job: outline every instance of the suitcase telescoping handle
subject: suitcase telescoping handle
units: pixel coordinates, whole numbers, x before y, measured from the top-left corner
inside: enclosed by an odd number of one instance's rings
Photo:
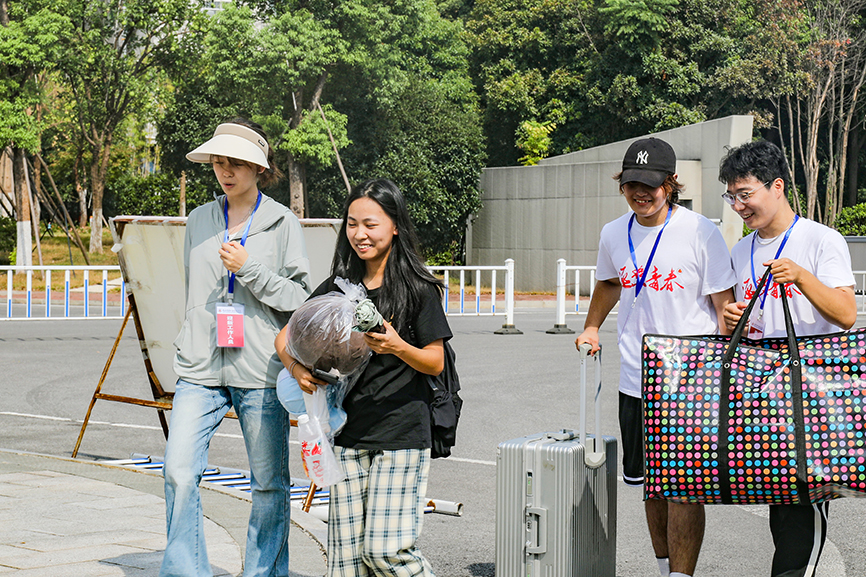
[[[600,430],[600,413],[601,371],[601,349],[595,355],[591,355],[591,344],[584,343],[579,346],[581,395],[580,418],[579,430],[580,434],[580,442],[584,447],[584,459],[587,466],[595,469],[605,463],[606,455]],[[586,414],[587,398],[587,364],[593,356],[595,368],[595,393],[594,398],[595,424],[593,438],[591,443],[587,444],[587,418]]]

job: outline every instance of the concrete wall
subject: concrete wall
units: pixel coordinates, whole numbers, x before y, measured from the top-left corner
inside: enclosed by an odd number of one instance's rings
[[[627,212],[628,208],[612,178],[621,168],[622,157],[635,138],[586,150],[545,159],[538,166],[491,168],[483,170],[481,181],[483,207],[467,231],[467,262],[471,265],[498,265],[508,258],[515,259],[515,290],[554,292],[556,261],[564,257],[570,265],[595,265],[599,235],[603,225]],[[717,179],[719,162],[727,146],[737,146],[752,138],[752,116],[733,116],[653,134],[669,142],[676,152],[678,174],[686,189],[681,196],[683,204],[717,221],[730,247],[739,239],[742,229],[741,219],[720,199],[725,187]],[[588,291],[588,280],[582,291]]]
[[[846,236],[845,239],[848,245],[851,258],[852,269],[856,271],[866,271],[866,237],[856,236]]]

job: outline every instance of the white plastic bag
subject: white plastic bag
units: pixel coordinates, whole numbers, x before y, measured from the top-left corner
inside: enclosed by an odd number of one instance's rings
[[[297,381],[289,374],[287,369],[283,368],[278,375],[276,389],[278,398],[285,409],[291,414],[296,416],[309,413],[308,405],[314,408],[312,414],[316,414],[327,436],[332,443],[335,437],[339,434],[346,422],[346,413],[341,404],[346,390],[351,387],[360,375],[360,371],[341,377],[337,384],[324,387],[319,385],[315,401],[310,397],[314,396],[302,391]]]
[[[301,447],[304,470],[309,479],[319,487],[325,487],[343,481],[345,475],[338,464],[332,447],[317,418],[305,414],[298,417],[298,437]]]
[[[311,418],[315,417],[325,435],[330,437],[331,428],[330,423],[330,410],[328,404],[327,392],[321,386],[317,386],[313,394],[304,394],[303,398],[306,410],[306,414]]]

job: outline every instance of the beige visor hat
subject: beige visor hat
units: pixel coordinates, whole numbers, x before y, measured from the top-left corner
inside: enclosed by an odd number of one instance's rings
[[[270,168],[267,158],[269,148],[267,142],[255,131],[243,125],[231,123],[219,124],[215,131],[213,137],[186,155],[186,158],[192,162],[201,163],[211,163],[212,156],[223,156],[253,163],[266,168]]]

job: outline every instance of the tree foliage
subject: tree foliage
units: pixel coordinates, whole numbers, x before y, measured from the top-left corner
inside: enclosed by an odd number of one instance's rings
[[[0,0],[0,70],[0,145],[42,154],[75,212],[85,212],[88,189],[98,229],[103,204],[108,215],[121,211],[143,212],[176,210],[175,190],[181,173],[185,171],[193,204],[217,187],[208,166],[186,162],[185,153],[209,137],[217,123],[241,114],[264,125],[287,179],[269,193],[306,216],[338,216],[345,196],[345,184],[336,163],[337,153],[352,184],[373,177],[393,178],[405,192],[428,255],[449,254],[459,260],[466,220],[479,209],[478,175],[482,167],[534,163],[545,157],[732,114],[753,114],[757,134],[779,142],[791,164],[792,200],[798,211],[826,222],[846,223],[842,205],[855,203],[865,134],[862,90],[866,80],[866,0],[405,0],[397,3],[368,0],[241,0],[210,17],[196,0],[119,0],[110,3],[81,0]]]
[[[461,25],[442,18],[431,1],[419,0],[395,4],[356,0],[342,3],[310,2],[274,6],[251,3],[224,11],[211,24],[202,40],[202,60],[195,73],[175,80],[177,88],[159,126],[164,167],[210,178],[183,160],[183,154],[207,136],[217,122],[240,113],[264,125],[277,155],[277,165],[288,169],[289,182],[272,194],[293,206],[302,194],[307,216],[339,216],[346,189],[335,163],[335,144],[352,183],[376,176],[393,178],[405,191],[427,252],[435,252],[461,243],[467,215],[478,208],[478,178],[484,159],[477,103],[467,65],[468,51],[461,38]]]
[[[536,165],[542,159],[548,156],[552,140],[549,135],[556,127],[555,123],[549,122],[542,123],[532,120],[526,120],[521,123],[517,131],[517,146],[527,154],[518,160],[520,163],[527,166]]]
[[[0,125],[0,147],[13,146],[33,152],[39,149],[40,137],[44,126],[40,117],[33,112],[43,105],[46,98],[44,76],[54,69],[57,55],[57,43],[65,22],[58,14],[46,9],[39,9],[26,3],[13,3],[9,12],[9,23],[0,27],[0,117],[3,121]]]
[[[66,24],[59,44],[60,54],[56,65],[61,72],[79,135],[89,148],[90,164],[89,169],[93,203],[93,213],[90,252],[102,252],[102,209],[103,195],[116,131],[132,112],[144,115],[158,102],[159,73],[173,64],[186,38],[194,28],[200,15],[196,4],[187,0],[123,0],[109,3],[84,0],[67,0],[54,6]]]
[[[862,203],[853,206],[842,208],[835,222],[835,227],[842,235],[851,236],[866,236],[866,203]]]

